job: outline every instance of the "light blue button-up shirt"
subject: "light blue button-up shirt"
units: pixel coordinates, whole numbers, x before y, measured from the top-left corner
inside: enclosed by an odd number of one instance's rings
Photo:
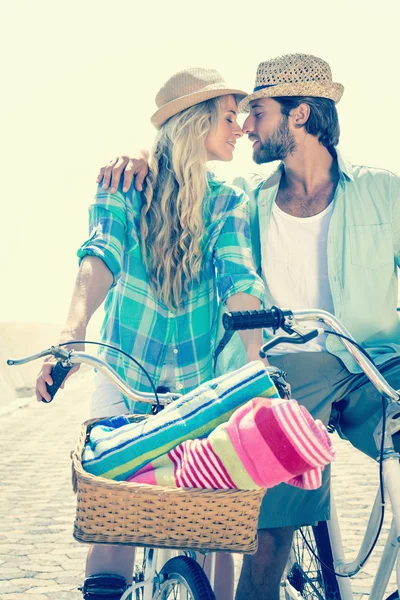
[[[396,310],[398,298],[398,268],[400,264],[400,178],[389,171],[348,164],[338,152],[338,163],[340,176],[333,202],[333,209],[328,236],[328,273],[335,314],[358,342],[366,348],[378,365],[396,356],[400,351],[400,314]],[[252,204],[252,238],[255,263],[262,265],[262,258],[268,251],[268,233],[272,210],[278,191],[283,169],[282,163],[266,180],[257,174],[248,179],[237,177],[233,182],[247,193]],[[329,352],[339,357],[350,371],[354,373],[361,371],[354,360],[343,347],[339,339],[328,335],[326,346]],[[236,333],[235,340],[223,350],[219,369],[232,368],[237,365],[240,354],[238,347],[239,341]],[[266,308],[276,303],[267,287],[265,299]]]

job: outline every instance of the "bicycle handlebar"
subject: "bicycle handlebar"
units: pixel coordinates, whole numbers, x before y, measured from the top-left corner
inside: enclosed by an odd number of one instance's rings
[[[355,346],[350,342],[355,340],[336,317],[326,311],[315,309],[293,311],[273,306],[272,309],[224,313],[223,318],[223,326],[228,331],[234,331],[244,329],[269,328],[275,331],[280,328],[288,332],[293,332],[293,327],[297,321],[320,321],[326,324],[335,332],[349,339],[340,338],[342,343],[377,390],[389,400],[400,402],[400,393],[392,388],[373,363]],[[60,359],[52,370],[53,385],[47,387],[52,399],[73,365],[85,363],[95,367],[114,383],[123,395],[134,401],[154,404],[154,393],[140,392],[129,387],[117,373],[109,365],[99,358],[82,352],[68,351],[60,346],[53,346],[31,356],[16,360],[9,359],[7,365],[19,365],[50,355]],[[160,404],[165,405],[180,397],[180,394],[168,392],[158,394]]]
[[[320,321],[324,323],[341,336],[349,337],[349,340],[338,338],[357,363],[361,369],[379,392],[385,396],[389,401],[400,402],[400,393],[392,388],[374,365],[351,341],[356,341],[337,318],[329,312],[317,309],[297,310],[287,310],[274,306],[270,309],[239,312],[232,312],[223,314],[223,326],[228,331],[236,331],[242,329],[271,328],[275,331],[280,328],[289,332],[300,321]]]
[[[284,311],[275,306],[268,310],[238,311],[224,314],[222,320],[224,328],[229,331],[263,328],[270,328],[275,330],[281,328],[285,323],[285,317],[292,315],[291,311]]]
[[[52,346],[51,347],[33,355],[19,359],[11,359],[7,360],[7,365],[21,365],[46,356],[53,356],[59,359],[53,368],[51,374],[53,381],[53,385],[47,387],[52,399],[67,375],[70,369],[76,364],[87,364],[94,367],[105,375],[121,392],[125,396],[134,401],[156,404],[154,393],[150,392],[140,392],[128,386],[115,370],[104,361],[98,357],[82,352],[65,350],[62,346]],[[181,394],[173,392],[159,393],[157,394],[160,404],[164,406],[181,397]],[[45,404],[49,402],[44,400]]]

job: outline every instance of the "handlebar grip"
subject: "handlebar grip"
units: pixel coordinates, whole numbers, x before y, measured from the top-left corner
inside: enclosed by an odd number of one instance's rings
[[[237,311],[224,314],[222,320],[224,328],[229,331],[263,328],[279,328],[282,318],[280,309],[273,307],[269,310]]]
[[[58,361],[54,367],[51,372],[51,376],[53,380],[53,384],[51,385],[46,384],[46,388],[51,397],[50,402],[42,398],[42,402],[46,403],[50,403],[53,399],[56,393],[62,384],[69,372],[73,366],[63,366],[62,362]]]

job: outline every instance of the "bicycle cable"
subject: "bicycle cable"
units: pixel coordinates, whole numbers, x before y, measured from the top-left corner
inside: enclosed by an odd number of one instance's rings
[[[326,570],[337,577],[348,578],[357,574],[363,567],[369,558],[375,547],[380,536],[383,524],[385,513],[385,497],[383,475],[383,459],[384,443],[386,428],[386,407],[385,398],[382,394],[382,434],[379,457],[379,477],[381,500],[381,516],[376,536],[364,558],[362,560],[356,570],[350,575],[338,573],[324,562],[320,559],[307,540],[301,528],[299,529],[304,542],[311,553]],[[340,333],[324,330],[327,335],[335,335],[348,341],[356,347],[374,364],[373,360],[369,353],[359,344],[354,340]]]
[[[161,406],[155,385],[150,375],[143,365],[133,357],[126,352],[119,348],[115,346],[101,342],[94,341],[80,340],[70,340],[72,341],[62,343],[57,345],[60,347],[66,346],[72,344],[88,344],[102,346],[116,351],[121,353],[134,362],[143,372],[147,378],[150,384],[151,389],[154,394],[157,405],[157,413],[161,410]]]
[[[376,536],[368,552],[353,575],[357,574],[362,568],[367,561],[375,547],[380,535],[384,519],[385,509],[385,504],[382,461],[383,455],[386,418],[386,409],[384,396],[382,396],[382,411],[383,415],[382,436],[380,452],[380,466],[379,471],[381,498],[381,518]],[[149,382],[155,397],[157,404],[157,413],[160,409],[160,404],[157,392],[153,381],[150,375],[140,362],[121,349],[112,345],[101,342],[96,342],[84,340],[73,340],[75,341],[65,342],[58,345],[61,347],[74,343],[89,344],[101,346],[112,349],[121,353],[131,360],[143,371]],[[300,527],[300,532],[306,545],[311,553],[325,569],[337,577],[348,578],[350,575],[341,574],[332,569],[321,560],[311,547]],[[342,334],[325,330],[326,334],[333,335],[347,340],[360,350],[367,358],[373,362],[372,358],[366,350],[354,340]]]

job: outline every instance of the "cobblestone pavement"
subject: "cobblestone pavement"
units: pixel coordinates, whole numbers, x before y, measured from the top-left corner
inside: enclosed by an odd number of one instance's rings
[[[91,386],[91,373],[83,372],[71,378],[66,390],[60,393],[51,405],[38,404],[35,400],[1,417],[0,456],[1,473],[0,496],[0,600],[77,600],[82,597],[76,588],[82,581],[87,546],[77,543],[72,537],[75,502],[71,487],[70,451],[74,446],[81,422],[86,419]],[[351,557],[356,554],[377,487],[377,466],[341,440],[337,440],[338,460],[334,466],[335,494],[344,535],[345,548]],[[375,552],[371,560],[353,584],[356,600],[365,598],[378,562],[379,552]],[[240,556],[235,559],[237,576],[240,569]]]

